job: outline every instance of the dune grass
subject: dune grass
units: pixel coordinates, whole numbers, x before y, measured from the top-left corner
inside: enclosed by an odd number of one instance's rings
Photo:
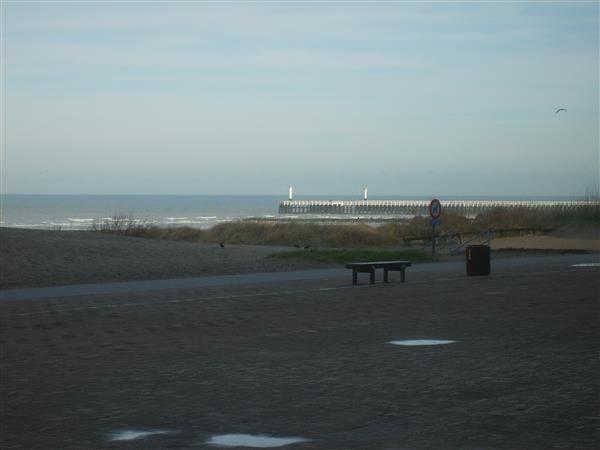
[[[387,248],[405,246],[411,241],[429,237],[432,233],[428,217],[415,217],[409,220],[399,220],[382,224],[376,227],[358,223],[328,224],[313,222],[287,221],[242,221],[223,223],[206,230],[187,227],[164,227],[154,222],[123,216],[115,216],[112,220],[93,224],[92,231],[147,238],[204,243],[267,245],[330,248]],[[442,217],[442,225],[437,228],[438,235],[450,233],[464,235],[475,234],[489,229],[498,230],[513,230],[526,229],[530,232],[542,232],[568,225],[600,227],[600,207],[591,207],[572,210],[553,209],[537,210],[496,208],[481,214],[473,219],[457,214],[444,213]]]

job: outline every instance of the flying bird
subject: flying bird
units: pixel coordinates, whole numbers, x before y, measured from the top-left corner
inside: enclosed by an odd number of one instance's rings
[[[560,109],[556,110],[555,114],[557,114],[562,111],[566,112],[568,111],[564,108],[558,108]]]

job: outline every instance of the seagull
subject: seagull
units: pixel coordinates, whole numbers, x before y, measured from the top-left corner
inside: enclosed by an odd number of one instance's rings
[[[560,109],[556,110],[555,114],[557,114],[562,111],[566,112],[568,111],[564,108],[558,108]]]

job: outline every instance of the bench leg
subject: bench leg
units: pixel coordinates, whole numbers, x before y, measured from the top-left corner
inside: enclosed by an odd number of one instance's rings
[[[388,283],[388,269],[386,268],[384,268],[384,277],[383,281],[386,283]]]
[[[401,271],[401,282],[405,282],[405,266],[402,266]]]
[[[370,272],[370,284],[375,284],[375,270],[373,267]]]
[[[353,285],[357,285],[357,272],[354,268],[353,270],[352,277],[352,281]]]

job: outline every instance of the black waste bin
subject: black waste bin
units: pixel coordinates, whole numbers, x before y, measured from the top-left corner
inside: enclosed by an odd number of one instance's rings
[[[490,271],[490,256],[491,254],[490,247],[486,245],[471,245],[466,248],[466,261],[467,275],[472,276],[476,276],[489,275]]]

